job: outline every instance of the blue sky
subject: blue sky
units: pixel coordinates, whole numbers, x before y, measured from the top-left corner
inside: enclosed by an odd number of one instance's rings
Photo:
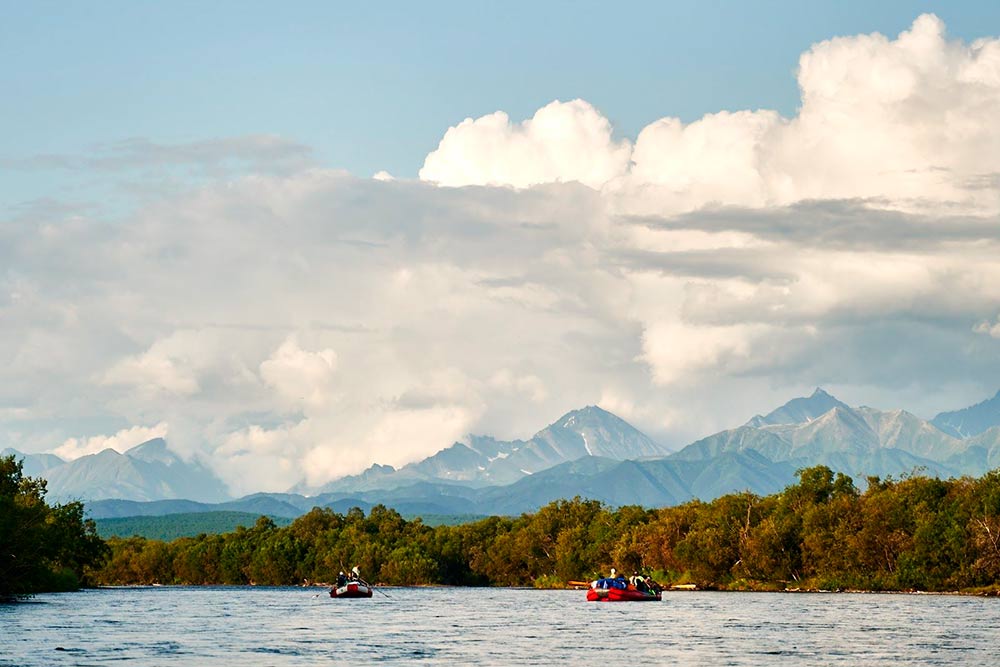
[[[398,466],[434,453],[470,433],[524,439],[573,408],[600,404],[666,444],[679,447],[823,387],[848,404],[908,409],[925,418],[993,396],[1000,376],[1000,263],[1000,4],[900,2],[434,2],[428,3],[0,2],[0,446],[77,456],[162,435],[181,453],[203,455],[237,491],[279,490],[359,471],[373,462]]]
[[[258,2],[4,2],[0,34],[0,87],[7,102],[0,107],[0,159],[23,159],[42,154],[81,155],[101,145],[136,137],[167,144],[252,134],[274,134],[310,147],[319,163],[366,177],[380,170],[411,179],[448,126],[501,109],[520,121],[551,100],[586,99],[608,117],[619,136],[633,138],[645,124],[667,114],[688,121],[718,110],[769,108],[791,116],[800,101],[794,75],[798,56],[813,43],[833,36],[872,32],[896,35],[924,11],[934,11],[945,21],[951,36],[969,41],[1000,25],[998,3],[862,2],[641,2],[608,4],[597,2],[262,3]],[[1,202],[9,205],[40,197],[81,196],[72,184],[84,177],[51,170],[5,171]]]

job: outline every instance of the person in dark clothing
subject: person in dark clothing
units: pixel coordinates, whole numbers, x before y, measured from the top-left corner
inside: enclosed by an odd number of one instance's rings
[[[347,577],[343,571],[340,571],[337,577],[337,587],[339,588],[345,586],[347,581]]]

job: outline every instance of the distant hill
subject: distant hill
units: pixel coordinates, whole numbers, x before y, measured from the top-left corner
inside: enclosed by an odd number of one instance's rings
[[[127,538],[137,536],[152,540],[170,541],[185,537],[195,537],[201,534],[215,535],[233,532],[239,527],[252,528],[261,515],[251,513],[226,511],[207,511],[191,513],[179,513],[160,516],[141,516],[95,519],[98,533],[104,539],[115,537]],[[454,515],[444,514],[419,516],[422,523],[427,526],[456,525],[482,520],[486,515],[470,514]],[[279,527],[288,526],[293,518],[271,516],[271,520]],[[412,521],[419,517],[414,515],[402,515],[405,520]],[[346,513],[348,508],[338,513]]]
[[[162,516],[181,513],[201,513],[215,511],[251,514],[256,517],[263,515],[278,517],[294,518],[306,512],[317,504],[303,496],[284,494],[260,494],[251,495],[240,499],[221,503],[203,503],[181,499],[174,499],[151,501],[142,501],[109,499],[86,502],[85,507],[88,516],[95,519],[143,516]]]
[[[280,515],[291,518],[306,513],[314,506],[325,507],[344,513],[354,506],[366,511],[376,504],[384,504],[409,517],[423,517],[428,524],[436,517],[515,515],[534,511],[553,500],[581,496],[601,501],[612,506],[638,504],[650,507],[674,505],[696,498],[709,499],[734,491],[750,489],[770,494],[794,482],[795,466],[784,462],[774,463],[754,451],[729,453],[709,460],[693,461],[665,458],[624,461],[588,456],[553,467],[505,486],[476,488],[439,482],[419,482],[403,487],[310,497],[293,494],[276,494],[271,500],[292,513]],[[175,501],[124,504],[120,501],[98,501],[86,507],[90,516],[101,519],[111,513],[169,514],[178,507]],[[198,503],[198,508],[186,510],[207,512],[242,506],[246,498],[231,502],[212,505]],[[255,494],[258,501],[270,494]]]
[[[163,516],[136,516],[121,518],[104,518],[95,521],[98,532],[103,538],[140,536],[149,539],[169,541],[182,537],[192,537],[202,534],[220,534],[234,531],[239,526],[250,528],[255,524],[260,515],[251,513],[226,511],[206,511],[208,512],[170,514]],[[287,517],[270,517],[279,526],[288,525],[293,520]]]

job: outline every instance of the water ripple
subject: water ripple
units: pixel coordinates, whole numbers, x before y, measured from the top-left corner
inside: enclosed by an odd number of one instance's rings
[[[601,665],[614,662],[690,665],[993,665],[994,631],[1000,619],[999,600],[947,596],[676,593],[665,595],[663,603],[587,604],[581,591],[536,591],[520,589],[391,589],[392,597],[349,602],[316,595],[316,588],[167,588],[115,589],[40,596],[27,603],[0,606],[0,667],[54,667],[126,663],[163,665],[256,666],[352,665],[376,662],[391,665]]]

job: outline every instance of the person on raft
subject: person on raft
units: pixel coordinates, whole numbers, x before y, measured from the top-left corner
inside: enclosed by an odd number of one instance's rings
[[[647,593],[647,592],[656,593],[660,592],[662,589],[649,575],[639,575],[637,571],[634,571],[632,577],[629,578],[629,583],[636,591]]]
[[[591,582],[590,587],[597,589],[605,589],[614,588],[622,590],[627,590],[630,586],[630,581],[622,574],[612,567],[610,573],[607,577],[602,577]]]
[[[351,571],[352,579],[356,581],[363,581],[361,578],[360,571],[358,566],[354,566]]]
[[[347,582],[347,578],[344,572],[340,571],[337,577],[337,587],[339,588],[345,586]]]

